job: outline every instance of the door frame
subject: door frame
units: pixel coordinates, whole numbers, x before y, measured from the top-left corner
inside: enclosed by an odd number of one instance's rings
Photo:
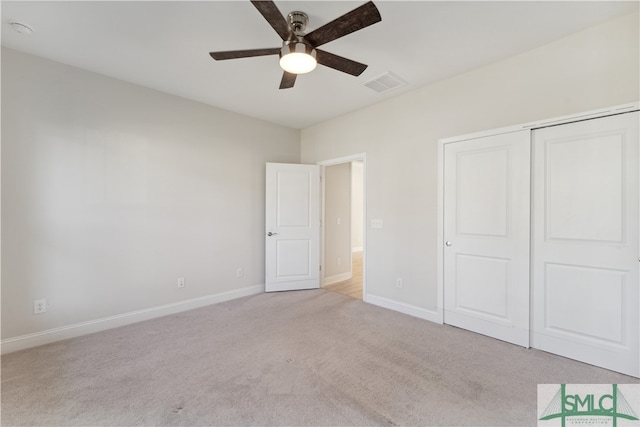
[[[324,281],[326,269],[324,268],[325,264],[325,226],[326,222],[325,213],[325,167],[360,161],[363,163],[363,223],[362,227],[363,245],[362,271],[363,301],[366,301],[367,294],[366,277],[367,237],[367,204],[366,200],[367,178],[366,153],[360,153],[337,158],[320,161],[316,163],[320,168],[321,190],[320,212],[321,218],[320,245],[320,264],[322,267],[320,273],[320,287],[322,287],[322,282]],[[350,270],[353,271],[353,265]]]
[[[437,319],[438,323],[444,323],[444,198],[444,144],[454,143],[486,136],[497,135],[527,129],[532,130],[580,121],[636,111],[640,110],[640,102],[635,102],[594,110],[552,118],[490,130],[441,139],[438,140],[438,146],[437,203]],[[640,262],[638,268],[640,269]]]

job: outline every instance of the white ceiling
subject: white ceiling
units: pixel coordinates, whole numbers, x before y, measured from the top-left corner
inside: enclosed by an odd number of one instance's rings
[[[361,76],[355,77],[321,66],[311,73],[299,76],[293,89],[278,90],[282,72],[276,55],[216,62],[207,53],[211,51],[275,47],[281,46],[280,38],[248,0],[226,1],[94,1],[2,1],[2,45],[130,82],[293,128],[303,128],[366,106],[398,94],[523,52],[609,19],[638,9],[638,2],[598,1],[541,2],[515,1],[376,1],[383,21],[322,46],[324,50],[370,65]],[[310,17],[307,33],[362,4],[364,1],[275,1],[282,14],[301,9]],[[380,95],[362,84],[388,71],[397,74],[409,83],[406,87]],[[11,19],[23,22],[35,30],[32,35],[22,35],[12,31],[8,23]]]

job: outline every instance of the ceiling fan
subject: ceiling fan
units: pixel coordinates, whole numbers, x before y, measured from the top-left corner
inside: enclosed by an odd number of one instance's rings
[[[272,0],[251,0],[251,2],[283,40],[282,47],[214,52],[210,52],[211,57],[216,60],[222,60],[279,54],[280,58],[280,64],[284,71],[279,89],[290,88],[294,86],[297,75],[312,71],[318,63],[334,69],[358,77],[367,67],[366,65],[316,48],[322,45],[381,21],[381,16],[376,6],[370,1],[307,34],[304,33],[309,18],[304,12],[296,11],[289,13],[286,20]]]

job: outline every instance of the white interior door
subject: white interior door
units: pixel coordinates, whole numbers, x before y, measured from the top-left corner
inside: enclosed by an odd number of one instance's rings
[[[638,377],[640,373],[639,337],[640,333],[639,250],[639,197],[638,146],[639,112],[634,112],[537,130],[533,132],[534,165],[533,232],[533,317],[532,346],[540,349]]]
[[[266,223],[265,250],[266,254],[265,277],[265,292],[319,288],[320,196],[319,165],[310,165],[266,163]]]
[[[526,130],[446,144],[444,148],[444,274],[444,319],[446,323],[526,347],[529,345],[529,256],[530,198],[530,131]]]

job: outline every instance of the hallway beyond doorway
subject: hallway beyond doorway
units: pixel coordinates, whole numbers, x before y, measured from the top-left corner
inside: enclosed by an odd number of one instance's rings
[[[362,300],[363,299],[362,262],[362,251],[352,252],[352,277],[351,279],[325,286],[324,289],[334,292],[350,296],[354,298]]]

